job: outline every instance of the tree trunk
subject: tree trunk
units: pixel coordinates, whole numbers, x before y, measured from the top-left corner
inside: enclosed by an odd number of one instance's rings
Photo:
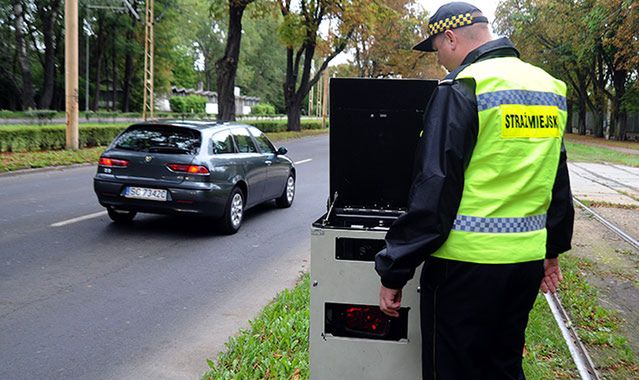
[[[133,72],[133,53],[131,47],[134,37],[134,28],[137,21],[131,16],[131,25],[126,34],[127,47],[126,51],[125,62],[125,68],[123,84],[122,105],[122,112],[130,112],[130,102]]]
[[[614,136],[616,140],[621,141],[625,140],[626,125],[627,117],[626,112],[622,108],[622,100],[625,94],[626,79],[629,73],[625,70],[615,70],[612,75],[613,83],[615,90],[615,95],[612,100],[614,113],[614,124],[610,125],[614,126]]]
[[[32,74],[27,53],[26,44],[23,33],[24,27],[24,12],[22,4],[18,1],[14,5],[15,26],[16,44],[17,55],[22,78],[21,105],[23,110],[29,109],[35,107],[34,96],[34,92]]]
[[[105,50],[105,39],[104,16],[101,11],[98,20],[98,28],[97,41],[95,45],[95,49],[97,50],[97,54],[92,54],[96,57],[95,60],[95,89],[93,101],[92,110],[97,112],[99,109],[99,105],[101,93],[102,66]]]
[[[43,29],[42,31],[45,49],[45,56],[43,69],[44,71],[43,89],[39,103],[39,107],[45,109],[51,108],[55,82],[55,77],[56,73],[55,66],[56,35],[55,30],[57,18],[60,6],[60,0],[55,0],[50,2],[50,6],[42,5],[38,8],[38,14],[42,23]]]
[[[112,84],[112,103],[110,109],[113,113],[116,109],[117,103],[117,76],[116,53],[116,43],[115,36],[112,36],[111,64],[112,78],[111,82]]]
[[[288,122],[287,131],[301,131],[301,109],[302,105],[300,101],[294,99],[289,103],[288,101],[286,104],[286,110]]]
[[[580,95],[579,99],[578,110],[578,134],[581,135],[586,135],[586,117],[587,113],[586,106],[586,101]]]
[[[232,121],[236,119],[235,98],[234,89],[238,62],[239,58],[242,27],[241,22],[244,11],[248,3],[229,0],[229,20],[228,35],[225,52],[224,56],[216,62],[217,76],[218,112],[217,119],[220,121]]]

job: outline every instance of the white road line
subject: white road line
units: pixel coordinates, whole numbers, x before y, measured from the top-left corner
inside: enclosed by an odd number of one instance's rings
[[[312,161],[312,159],[306,159],[304,160],[299,161],[293,163],[296,165],[306,163]]]
[[[86,215],[63,221],[51,224],[50,226],[53,227],[58,227],[78,222],[103,216],[103,215],[107,215],[107,211],[103,211],[95,213]]]

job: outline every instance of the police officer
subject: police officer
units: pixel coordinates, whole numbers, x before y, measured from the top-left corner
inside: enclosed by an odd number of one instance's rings
[[[425,261],[421,277],[422,366],[424,379],[516,379],[524,377],[521,365],[525,330],[530,312],[541,284],[542,291],[554,291],[562,279],[557,256],[570,249],[574,216],[563,138],[567,115],[565,84],[542,70],[520,60],[518,52],[508,38],[492,39],[487,20],[478,8],[462,1],[442,5],[428,21],[429,37],[415,46],[415,50],[436,52],[439,61],[449,72],[433,94],[424,117],[424,130],[417,147],[413,183],[410,191],[408,210],[390,228],[386,236],[386,248],[376,255],[376,269],[381,278],[380,307],[389,316],[397,316],[401,301],[401,290],[421,262]]]

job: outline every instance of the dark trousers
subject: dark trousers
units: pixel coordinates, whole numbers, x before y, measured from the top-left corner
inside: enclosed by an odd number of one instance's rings
[[[421,301],[422,357],[423,379],[454,380],[476,380],[524,379],[521,363],[528,315],[534,303],[544,271],[543,260],[516,264],[476,264],[428,257],[424,266],[421,278]]]

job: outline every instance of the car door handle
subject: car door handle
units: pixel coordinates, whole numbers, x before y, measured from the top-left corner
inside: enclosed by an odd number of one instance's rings
[[[265,164],[270,166],[272,163],[272,161],[268,160],[267,161],[266,159]]]

